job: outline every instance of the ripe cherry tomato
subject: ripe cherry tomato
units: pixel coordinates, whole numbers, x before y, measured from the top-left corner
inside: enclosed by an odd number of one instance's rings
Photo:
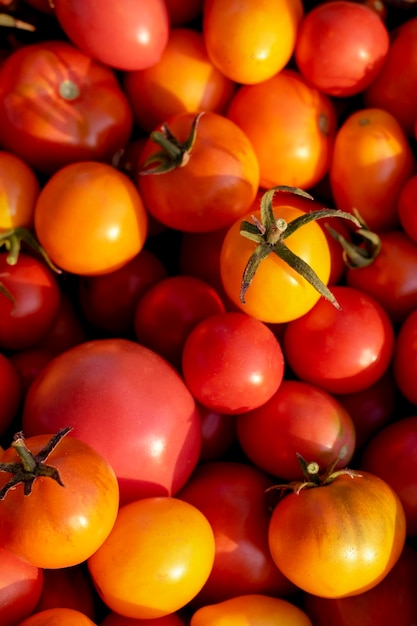
[[[278,185],[287,185],[307,189],[313,187],[324,177],[329,167],[336,125],[336,117],[334,107],[330,99],[312,86],[297,71],[285,69],[256,85],[243,85],[236,92],[232,98],[226,115],[243,130],[253,145],[260,167],[260,186],[266,189]]]
[[[42,592],[44,580],[44,572],[42,569],[23,561],[8,551],[0,547],[0,558],[1,562],[0,575],[0,618],[2,626],[14,626],[34,611]]]
[[[23,385],[20,378],[19,371],[9,356],[0,353],[0,396],[1,400],[0,409],[0,436],[4,433],[15,417],[20,406],[23,394]]]
[[[121,88],[116,76],[112,70],[93,60],[74,46],[64,41],[48,41],[20,47],[9,56],[0,68],[0,144],[22,158],[35,170],[49,174],[69,163],[89,159],[110,161],[114,154],[126,145],[132,129],[132,115],[128,101]]]
[[[120,508],[115,524],[108,538],[88,560],[89,572],[100,596],[110,609],[127,617],[145,619],[162,617],[178,610],[192,600],[206,582],[213,565],[215,549],[213,531],[206,517],[194,506],[177,498],[167,497],[153,497],[137,500]]]
[[[363,4],[346,0],[337,0],[317,5],[306,14],[300,25],[295,48],[295,57],[298,68],[307,80],[322,92],[332,96],[348,97],[358,94],[368,87],[378,74],[383,64],[389,48],[389,31],[377,14]]]
[[[22,621],[18,626],[95,626],[95,623],[82,612],[69,608],[51,608],[34,614]]]
[[[71,435],[66,435],[58,441],[49,453],[47,445],[51,440],[51,435],[41,434],[24,440],[20,433],[2,456],[2,472],[0,476],[0,485],[5,493],[0,501],[0,533],[2,546],[20,558],[38,567],[53,569],[75,565],[84,561],[102,544],[112,528],[116,518],[119,504],[119,491],[116,477],[110,464],[91,446]],[[22,467],[21,459],[16,450],[17,443],[32,455],[26,471],[35,473],[35,478],[24,484],[11,482],[17,475],[4,468],[4,464],[12,462]],[[59,479],[38,472],[39,464],[43,463],[41,469],[45,471],[45,460],[48,466],[58,471]],[[17,486],[6,491],[8,482]],[[28,463],[26,453],[24,463]],[[31,491],[25,490],[30,485]]]
[[[40,190],[40,184],[32,168],[27,165],[25,161],[11,152],[4,151],[0,151],[0,232],[6,230],[22,226],[29,228],[32,226],[35,203]]]
[[[292,2],[285,0],[264,0],[260,2],[256,0],[233,1],[226,4],[221,0],[207,0],[203,6],[203,33],[207,52],[213,63],[224,74],[237,83],[249,84],[258,83],[268,79],[282,70],[291,58],[295,45],[298,27],[304,12],[303,3],[299,0]]]
[[[134,70],[149,67],[158,61],[167,43],[169,31],[169,15],[164,0],[124,0],[123,9],[111,0],[102,0],[99,5],[93,0],[54,0],[55,14],[61,26],[70,40],[80,49],[105,65],[123,70]]]
[[[36,234],[40,243],[54,263],[62,269],[75,274],[92,275],[110,272],[120,268],[140,252],[145,242],[147,231],[147,216],[141,197],[134,184],[127,176],[110,165],[93,161],[79,161],[62,168],[53,174],[43,187],[36,202],[34,219]]]

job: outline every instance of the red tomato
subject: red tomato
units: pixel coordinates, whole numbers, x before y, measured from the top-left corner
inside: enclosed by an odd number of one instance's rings
[[[51,355],[57,355],[72,347],[81,343],[87,339],[87,331],[83,320],[78,309],[76,300],[71,298],[71,294],[61,289],[60,307],[56,316],[53,324],[49,329],[47,334],[43,337],[41,342],[38,347],[46,351],[49,351]]]
[[[398,197],[397,209],[398,213],[399,221],[403,229],[410,239],[417,244],[417,213],[416,209],[417,197],[417,174],[407,179],[400,191]]]
[[[52,608],[34,614],[22,621],[18,626],[95,626],[95,624],[83,613],[73,609],[67,608]]]
[[[410,402],[414,405],[417,405],[417,389],[416,385],[417,375],[417,309],[408,315],[399,328],[397,334],[393,359],[393,374],[397,387],[402,395]]]
[[[302,473],[297,457],[297,453],[307,459],[313,459],[323,467],[336,463],[337,468],[345,467],[350,461],[355,450],[355,428],[351,417],[341,403],[335,398],[315,385],[293,380],[283,380],[280,386],[271,399],[258,408],[239,416],[236,423],[237,438],[242,449],[251,462],[269,474],[290,481],[302,478]]]
[[[202,444],[199,462],[217,460],[229,451],[229,450],[236,441],[236,416],[224,415],[216,411],[214,411],[198,403],[198,408],[200,416],[202,432]]]
[[[19,375],[21,388],[22,398],[27,392],[33,381],[54,356],[49,350],[41,347],[36,347],[32,348],[19,350],[11,354],[9,358]]]
[[[0,396],[1,400],[0,407],[0,436],[4,433],[15,417],[20,406],[24,390],[20,377],[18,369],[11,358],[1,353],[0,354]]]
[[[96,608],[96,598],[91,580],[86,574],[82,565],[76,565],[68,568],[50,569],[43,569],[44,583],[39,601],[34,612],[38,612],[53,608],[69,608],[79,611],[84,614],[92,620],[95,620]]]
[[[283,346],[286,362],[300,380],[317,385],[331,393],[353,393],[365,389],[376,382],[388,370],[394,350],[394,333],[393,326],[385,310],[372,297],[357,289],[345,286],[334,286],[333,292],[342,309],[337,311],[332,304],[322,299],[304,316],[288,323],[284,331]]]
[[[21,47],[8,56],[0,69],[0,144],[22,158],[35,170],[49,174],[71,162],[93,159],[110,161],[114,154],[127,143],[132,129],[132,114],[126,97],[121,89],[116,76],[112,70],[94,61],[74,46],[64,41],[47,41]]]
[[[307,80],[322,92],[332,96],[348,97],[358,94],[371,84],[381,69],[389,48],[389,36],[387,28],[376,13],[363,4],[344,0],[336,0],[316,6],[306,14],[300,25],[295,48],[295,57],[298,68]]]
[[[183,489],[179,492],[178,497],[195,506],[206,516],[213,530],[215,542],[215,555],[213,567],[207,581],[192,602],[193,607],[214,603],[247,593],[262,593],[281,596],[295,591],[294,587],[281,573],[272,561],[267,540],[269,519],[268,500],[264,491],[273,485],[272,479],[259,469],[243,463],[230,461],[214,461],[199,465]]]
[[[0,547],[0,559],[1,563],[0,574],[0,618],[2,626],[15,626],[34,611],[43,589],[44,573],[42,569],[21,560],[9,552]]]
[[[268,400],[278,388],[282,380],[284,371],[284,361],[281,347],[271,330],[265,324],[243,313],[237,312],[226,312],[213,315],[201,321],[189,333],[184,345],[182,357],[182,370],[185,381],[192,394],[200,403],[213,410],[226,414],[237,414],[256,408]]]
[[[93,0],[54,0],[55,14],[61,26],[70,40],[80,49],[105,65],[123,70],[135,70],[149,67],[158,61],[167,43],[169,31],[169,16],[164,0],[124,0],[123,9],[111,0],[103,0],[98,4]]]
[[[0,232],[18,227],[25,227],[30,228],[33,224],[33,216],[35,204],[37,198],[40,190],[40,184],[33,170],[21,158],[10,152],[4,151],[0,151]]]
[[[52,431],[69,424],[73,426],[73,435],[94,446],[110,463],[118,476],[122,502],[151,495],[173,495],[186,483],[198,460],[201,446],[201,426],[194,400],[177,371],[156,353],[132,341],[112,338],[88,341],[59,355],[40,373],[27,394],[23,409],[23,427],[26,434]]]

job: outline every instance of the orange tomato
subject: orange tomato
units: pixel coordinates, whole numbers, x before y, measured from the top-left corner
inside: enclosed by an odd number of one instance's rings
[[[20,622],[18,626],[95,626],[95,622],[91,621],[91,619],[84,614],[74,609],[62,608],[54,608],[42,611],[41,611],[34,614]]]
[[[313,187],[325,176],[329,167],[334,136],[336,129],[336,116],[333,104],[329,98],[310,85],[299,73],[293,70],[286,69],[259,84],[241,86],[232,98],[227,113],[229,118],[241,127],[252,143],[259,162],[261,187],[268,188],[278,185],[285,185],[307,189]]]
[[[129,72],[124,75],[124,90],[131,104],[136,123],[148,133],[175,113],[208,111],[223,112],[235,89],[235,83],[214,66],[207,55],[202,34],[191,28],[175,28],[170,31],[169,39],[159,62],[146,69]]]
[[[303,610],[286,600],[259,594],[238,596],[218,603],[201,607],[191,617],[190,626],[277,626],[312,626],[312,622]]]
[[[94,583],[102,599],[111,610],[127,617],[145,619],[162,617],[178,610],[192,600],[205,583],[213,566],[215,549],[213,531],[206,517],[194,506],[175,497],[148,497],[122,506],[115,524],[108,538],[88,560],[88,567]]]
[[[329,172],[330,182],[336,207],[349,213],[356,209],[369,228],[378,231],[386,231],[398,226],[397,202],[400,191],[407,179],[415,173],[416,165],[412,150],[404,131],[394,116],[384,109],[359,109],[348,117],[337,132]]]
[[[19,157],[12,153],[7,151],[0,151],[0,231],[7,230],[18,227],[25,227],[29,228],[32,226],[35,203],[40,190],[40,185],[36,176],[31,167]]]
[[[203,33],[207,52],[214,65],[224,74],[237,83],[248,84],[259,83],[270,78],[285,67],[294,51],[299,24],[304,14],[302,0],[230,0],[226,3],[222,0],[207,0],[203,6]]]
[[[116,270],[133,258],[143,247],[147,233],[147,215],[139,192],[128,176],[107,164],[91,161],[81,161],[63,167],[50,177],[42,189],[36,202],[34,218],[35,230],[39,241],[55,264],[66,271],[82,275],[94,275]]]

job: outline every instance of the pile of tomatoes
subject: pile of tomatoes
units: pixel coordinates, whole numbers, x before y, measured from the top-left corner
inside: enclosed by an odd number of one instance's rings
[[[373,0],[239,0],[0,0],[0,623],[4,626],[270,626],[415,626],[417,622],[417,70],[417,11],[412,2]]]

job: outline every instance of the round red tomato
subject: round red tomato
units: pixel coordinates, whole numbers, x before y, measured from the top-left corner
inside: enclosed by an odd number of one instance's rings
[[[42,569],[23,561],[8,551],[0,547],[0,558],[1,562],[0,575],[0,618],[2,626],[14,626],[34,611],[40,598],[44,582],[44,572]]]
[[[417,244],[417,213],[415,209],[417,201],[417,173],[406,180],[399,193],[397,208],[399,221],[403,229],[409,238]]]
[[[93,585],[85,570],[84,564],[80,564],[68,568],[44,569],[43,574],[44,583],[39,601],[36,607],[36,613],[51,608],[69,608],[79,611],[84,614],[92,620],[96,617],[97,600]]]
[[[399,328],[397,334],[393,359],[393,373],[396,385],[401,394],[410,402],[414,405],[417,405],[417,389],[416,385],[417,375],[417,309],[414,309],[402,323]]]

